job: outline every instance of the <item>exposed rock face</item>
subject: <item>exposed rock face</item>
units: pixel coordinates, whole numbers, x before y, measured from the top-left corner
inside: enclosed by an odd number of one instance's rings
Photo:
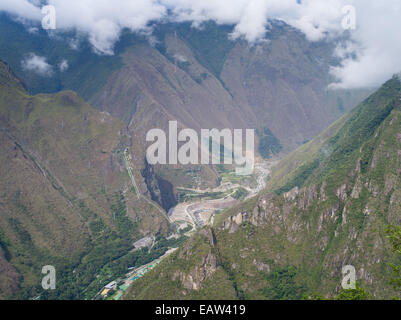
[[[205,228],[200,231],[197,239],[188,241],[179,253],[179,257],[188,261],[193,258],[194,250],[194,246],[198,246],[197,241],[206,241],[208,245],[204,248],[209,252],[203,256],[199,256],[194,267],[189,271],[178,271],[174,273],[172,281],[179,280],[184,288],[188,290],[193,290],[197,291],[201,289],[202,283],[212,276],[216,271],[219,265],[216,255],[212,251],[216,244],[216,240],[212,230],[209,228]]]
[[[316,198],[317,196],[316,186],[314,185],[302,189],[300,199],[298,203],[298,208],[300,209],[307,210]]]
[[[285,236],[287,242],[298,246],[306,241],[310,243],[308,250],[312,250],[316,261],[311,261],[310,267],[316,266],[321,256],[323,260],[323,266],[330,277],[339,277],[342,266],[349,264],[354,265],[357,269],[357,279],[373,287],[372,291],[379,290],[377,284],[382,275],[379,271],[381,262],[387,258],[383,245],[382,235],[373,231],[380,222],[381,217],[377,213],[377,208],[391,206],[385,214],[388,221],[394,221],[394,217],[401,221],[399,210],[394,212],[395,202],[400,203],[394,194],[399,194],[400,182],[399,178],[392,174],[386,174],[380,177],[380,182],[375,178],[365,178],[372,173],[363,174],[360,165],[360,159],[356,168],[351,170],[349,176],[344,179],[344,183],[335,188],[328,189],[328,183],[323,181],[318,194],[318,188],[313,184],[300,189],[296,187],[290,191],[279,196],[266,195],[260,196],[253,210],[238,213],[226,219],[220,226],[220,230],[229,234],[243,232],[241,225],[249,223],[270,234],[270,241],[274,242],[275,237]],[[392,152],[383,152],[371,161],[376,162],[376,167],[369,166],[370,170],[377,170],[383,158],[400,160],[396,149]],[[259,255],[251,261],[260,272],[270,272],[271,268],[267,263],[258,262]],[[368,192],[369,196],[363,201],[363,206],[356,210],[355,203],[361,200],[362,192]],[[239,250],[240,259],[247,259],[252,257],[250,248],[245,251]],[[340,245],[336,244],[336,249],[330,248],[331,238],[343,239]],[[375,249],[365,251],[368,242]],[[323,281],[326,286],[333,281],[328,278]],[[275,260],[283,262],[283,258],[278,255]],[[364,222],[364,228],[359,224],[362,218]],[[240,269],[235,262],[235,270]],[[390,202],[384,202],[387,196]],[[338,285],[336,290],[342,289]],[[392,170],[390,165],[387,170]],[[355,241],[356,247],[352,246]],[[380,139],[380,135],[375,138]]]
[[[229,233],[235,233],[240,225],[247,220],[247,213],[239,213],[235,216],[229,217],[223,224],[223,229],[228,230],[229,230]]]
[[[266,273],[270,273],[271,267],[268,265],[264,263],[260,262],[258,262],[255,258],[253,262],[253,263],[257,268],[258,271],[262,271]]]
[[[209,277],[214,274],[218,266],[216,256],[210,253],[204,258],[204,259],[201,265],[196,267],[187,274],[183,272],[179,272],[174,275],[173,280],[180,279],[181,282],[184,288],[190,290],[194,290],[196,291],[200,289],[203,282]]]
[[[12,84],[10,83],[17,84],[22,90],[27,90],[27,88],[23,80],[17,76],[8,64],[0,59],[0,83],[7,84]]]
[[[103,242],[101,234],[109,234],[127,239],[127,243],[144,234],[168,233],[168,220],[157,210],[153,208],[142,198],[138,199],[126,167],[124,155],[127,148],[133,150],[137,146],[125,129],[121,121],[110,117],[109,113],[96,111],[74,92],[67,91],[41,96],[30,96],[8,67],[0,62],[0,171],[1,191],[0,248],[4,239],[13,244],[8,247],[12,259],[1,264],[0,282],[14,278],[22,280],[21,287],[39,284],[38,264],[45,260],[67,266],[62,259],[79,265],[93,248]],[[142,163],[137,162],[132,165],[132,176],[138,179],[139,193],[145,193],[139,177]],[[19,290],[18,295],[34,294],[27,290]],[[14,284],[9,284],[10,290],[14,294]],[[32,297],[17,296],[24,299]],[[78,289],[74,294],[79,295]]]
[[[352,191],[351,196],[351,197],[355,199],[359,199],[361,193],[363,188],[363,184],[360,177],[358,176],[357,180]]]
[[[244,41],[228,42],[224,45],[211,45],[215,40],[211,34],[216,34],[227,40],[230,32],[217,26],[206,26],[204,31],[178,27],[162,34],[161,42],[163,50],[141,43],[127,48],[120,56],[124,63],[124,67],[117,70],[108,78],[106,84],[90,98],[90,103],[101,110],[106,110],[115,117],[123,120],[131,133],[136,133],[141,144],[146,145],[144,133],[156,127],[167,131],[169,120],[177,120],[180,128],[204,129],[243,128],[269,128],[283,146],[285,151],[292,150],[315,136],[341,115],[345,110],[339,110],[338,101],[342,101],[345,109],[351,108],[365,96],[363,92],[353,93],[338,92],[328,94],[326,88],[330,82],[329,67],[333,63],[332,52],[335,46],[328,43],[310,44],[299,31],[282,24],[275,24],[269,36],[271,41],[252,46]],[[191,34],[201,39],[210,38],[203,46],[211,48],[206,54],[199,44],[193,44]],[[211,181],[216,178],[207,173],[202,179]],[[211,60],[209,51],[215,52],[215,56]],[[170,181],[173,185],[177,185],[177,181]],[[170,180],[181,180],[175,177]]]
[[[339,199],[339,200],[343,202],[347,200],[347,184],[346,186],[345,184],[341,186],[336,192],[336,194]]]
[[[326,189],[327,185],[328,184],[324,181],[321,186],[320,191],[320,196],[319,201],[323,202],[327,200]]]
[[[198,233],[204,236],[208,239],[209,243],[209,244],[211,247],[215,247],[216,243],[216,239],[212,229],[208,228],[204,228],[206,229],[203,229]]]
[[[299,189],[300,188],[296,187],[295,188],[284,194],[284,198],[289,201],[291,201],[295,200],[295,199],[299,193]]]
[[[232,284],[217,287],[223,292],[230,292],[229,288],[235,288],[237,298],[248,298],[261,299],[266,298],[276,277],[291,275],[296,281],[314,292],[320,292],[329,297],[335,297],[341,289],[342,268],[347,265],[353,265],[357,271],[357,280],[376,297],[389,297],[400,294],[388,285],[391,275],[390,263],[399,264],[399,257],[392,249],[385,231],[388,224],[399,224],[401,220],[401,181],[399,176],[401,140],[398,136],[401,126],[401,100],[398,99],[401,91],[401,82],[393,79],[389,81],[378,91],[353,111],[331,134],[318,137],[316,148],[302,147],[283,161],[291,162],[299,156],[299,160],[294,161],[300,165],[285,165],[278,168],[281,175],[283,168],[292,168],[271,185],[271,189],[223,214],[224,219],[217,221],[213,229],[216,241],[212,248],[208,239],[203,236],[203,242],[197,242],[197,246],[190,240],[176,258],[181,259],[181,267],[186,266],[188,278],[183,278],[187,288],[195,288],[199,292],[209,292],[219,285],[205,281],[199,286],[199,279],[204,279],[202,268],[209,255],[217,252],[217,258]],[[274,271],[271,278],[265,274]],[[297,288],[294,283],[289,291]],[[311,150],[311,154],[306,154],[305,150]],[[219,274],[219,266],[214,274]]]
[[[178,203],[175,194],[173,185],[168,181],[164,180],[155,173],[154,167],[149,165],[145,159],[145,167],[141,173],[144,178],[146,185],[148,191],[149,191],[151,199],[157,203],[167,212]]]

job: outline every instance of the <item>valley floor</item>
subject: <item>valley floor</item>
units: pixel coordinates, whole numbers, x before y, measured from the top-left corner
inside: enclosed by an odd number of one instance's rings
[[[245,179],[238,182],[226,181],[216,188],[203,190],[199,189],[185,189],[193,194],[198,195],[202,198],[202,195],[225,193],[223,198],[187,201],[180,203],[169,211],[168,216],[171,223],[175,224],[178,230],[190,230],[185,232],[185,235],[189,236],[194,233],[197,229],[207,225],[213,225],[215,215],[224,210],[232,207],[239,203],[239,199],[234,198],[235,193],[241,189],[246,190],[246,193],[241,200],[249,199],[257,194],[265,188],[267,183],[267,179],[273,166],[277,163],[277,160],[271,161],[260,160],[255,166],[255,173],[251,182]],[[114,281],[111,290],[106,286],[101,289],[93,299],[101,298],[109,300],[117,300],[121,299],[126,291],[131,287],[132,283],[141,278],[148,272],[154,268],[178,248],[172,248],[161,257],[149,263],[131,270],[124,276]]]
[[[223,197],[215,199],[195,200],[182,202],[170,210],[168,214],[169,220],[177,225],[178,229],[182,229],[192,227],[191,232],[206,225],[212,225],[214,221],[215,215],[224,210],[233,207],[242,200],[246,200],[256,195],[266,187],[267,180],[272,168],[278,161],[276,160],[259,160],[255,167],[254,177],[252,183],[247,179],[242,179],[234,182],[229,179],[216,188],[203,190],[199,189],[184,189],[190,191],[192,195],[202,197],[202,195],[213,194],[223,194]],[[240,190],[245,190],[246,192],[241,199],[236,198],[235,194]]]

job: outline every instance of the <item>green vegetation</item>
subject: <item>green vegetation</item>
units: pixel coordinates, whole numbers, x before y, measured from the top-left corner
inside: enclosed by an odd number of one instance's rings
[[[229,35],[232,31],[232,26],[220,26],[213,22],[207,22],[202,25],[202,29],[193,28],[188,24],[181,24],[178,26],[178,34],[189,43],[199,62],[201,63],[218,78],[219,78],[225,62],[227,55],[234,46],[236,42],[229,40]]]
[[[111,205],[111,210],[113,215],[113,219],[120,234],[126,237],[131,237],[135,234],[137,226],[128,218],[127,213],[127,208],[125,203],[125,199],[123,194],[121,191],[115,195],[113,201]]]
[[[241,200],[245,199],[248,196],[249,192],[247,190],[241,187],[242,188],[238,188],[232,196],[234,199]]]
[[[301,188],[302,188],[307,180],[312,174],[319,166],[320,162],[320,159],[317,159],[310,163],[306,163],[297,168],[293,175],[291,180],[289,180],[286,184],[279,188],[274,191],[279,195],[288,192],[294,188],[296,187]]]
[[[344,108],[344,103],[342,98],[341,97],[337,97],[337,104],[338,110],[342,113],[344,113],[345,109]]]
[[[9,240],[1,229],[0,227],[0,249],[2,249],[3,250],[5,259],[8,261],[11,259],[11,255],[8,249],[9,245],[10,247],[10,242]]]
[[[390,114],[393,110],[399,106],[399,93],[401,89],[401,84],[398,78],[393,78],[384,84],[382,88],[365,101],[348,115],[344,124],[336,133],[327,139],[319,148],[309,155],[308,159],[297,168],[282,178],[276,189],[276,194],[281,194],[290,190],[296,186],[300,188],[306,184],[315,181],[319,181],[330,177],[337,181],[336,177],[342,177],[345,171],[356,162],[360,148],[366,144],[365,150],[371,152],[364,152],[362,156],[362,170],[366,169],[369,160],[372,156],[373,145],[369,145],[365,143],[373,136],[377,129]],[[296,157],[297,150],[292,157]],[[317,143],[318,138],[313,141]]]
[[[297,272],[295,267],[289,266],[290,267],[278,268],[274,270],[267,276],[267,280],[269,284],[268,287],[263,289],[263,294],[267,299],[272,300],[300,300],[303,296],[306,290],[305,285],[301,285],[297,284],[296,279]]]
[[[189,225],[188,226],[182,229],[180,229],[180,234],[183,235],[192,230],[193,230],[193,226]]]
[[[112,153],[112,150],[122,150],[130,142],[128,137],[119,135],[123,125],[119,120],[103,121],[100,113],[90,107],[74,92],[61,92],[53,95],[43,94],[31,96],[26,92],[23,85],[6,64],[0,61],[0,145],[4,151],[0,155],[0,178],[8,183],[2,186],[2,212],[0,244],[6,260],[16,269],[16,290],[0,287],[0,295],[11,298],[28,299],[41,295],[41,299],[81,299],[92,298],[103,282],[121,273],[125,265],[139,263],[164,253],[171,242],[161,241],[160,247],[156,244],[150,253],[138,253],[138,257],[129,255],[133,248],[133,242],[141,236],[141,232],[155,233],[167,230],[167,223],[164,218],[157,223],[151,220],[159,214],[157,210],[137,200],[133,192],[121,192],[129,181],[128,174],[106,168],[123,164],[122,152]],[[57,290],[44,292],[40,285],[42,276],[41,272],[43,265],[54,265],[57,273]],[[135,221],[128,216],[128,202],[136,205],[129,208],[135,218]],[[122,263],[116,264],[120,259]]]
[[[137,251],[129,251],[129,253],[122,256],[101,266],[100,270],[95,279],[93,280],[85,291],[84,295],[85,299],[92,299],[95,295],[103,286],[112,281],[125,275],[129,268],[136,268],[149,263],[161,257],[171,248],[178,247],[189,238],[185,237],[182,237],[178,239],[167,240],[164,236],[158,235],[155,241],[155,245],[151,249],[143,248]]]
[[[391,264],[392,272],[393,270],[393,275],[391,281],[391,283],[396,290],[397,290],[401,289],[401,226],[389,226],[386,231],[387,235],[389,239],[395,254],[398,256],[398,260],[400,261],[398,265],[394,264]]]
[[[39,29],[39,33],[33,34],[28,32],[27,28],[21,24],[12,20],[4,13],[0,13],[0,59],[7,61],[18,75],[23,78],[29,88],[31,93],[35,94],[40,93],[52,93],[68,89],[76,91],[83,97],[88,100],[105,85],[110,74],[123,66],[121,58],[118,55],[110,56],[99,55],[93,52],[91,45],[85,39],[79,45],[81,50],[75,50],[63,39],[58,39],[53,37],[49,37],[45,30]],[[29,52],[33,52],[37,55],[46,57],[48,63],[55,66],[53,77],[45,77],[33,74],[22,69],[21,62]],[[69,67],[66,71],[60,72],[57,67],[64,59],[68,61]],[[63,36],[72,37],[73,35],[68,33]]]
[[[197,200],[210,199],[218,199],[223,198],[227,196],[227,192],[199,192],[195,192],[181,188],[180,188],[178,192],[178,197],[180,201],[180,202],[184,202]]]
[[[259,153],[264,159],[268,159],[277,154],[282,150],[282,146],[276,136],[271,132],[269,128],[264,128],[263,130],[259,129],[257,130],[257,134],[259,138],[259,144],[258,149]]]
[[[211,232],[214,236],[213,245],[198,234],[192,239],[167,262],[145,276],[137,285],[135,298],[148,299],[155,288],[151,283],[158,282],[156,290],[162,290],[163,297],[178,299],[183,298],[203,297],[206,292],[214,297],[212,290],[219,292],[217,299],[229,296],[234,299],[335,299],[346,300],[387,299],[399,294],[400,278],[400,231],[397,227],[385,231],[389,220],[396,221],[400,219],[400,205],[401,185],[399,177],[401,141],[400,135],[401,121],[401,108],[400,103],[401,83],[397,78],[393,78],[352,112],[334,124],[318,137],[291,154],[279,167],[280,173],[273,176],[273,184],[268,187],[277,193],[267,191],[217,215]],[[363,269],[371,278],[361,278],[356,290],[343,290],[338,294],[336,290],[341,282],[341,270],[343,261],[354,265],[357,270]],[[196,274],[210,253],[215,254],[219,267],[194,290],[184,290],[186,276]],[[281,194],[299,186],[299,193],[292,199]],[[385,241],[386,234],[394,250]],[[173,278],[179,271],[180,277]],[[158,276],[163,269],[163,276]]]
[[[355,289],[352,289],[342,290],[339,294],[336,299],[339,300],[368,300],[372,299],[372,297],[367,291],[367,290],[363,288],[357,283]]]
[[[230,299],[234,298],[232,284],[228,279],[226,274],[220,267],[213,278],[207,280],[209,285],[203,290],[199,292],[190,291],[183,288],[177,276],[173,276],[173,273],[178,274],[178,272],[182,272],[186,273],[190,271],[192,267],[203,263],[205,257],[210,251],[209,241],[205,236],[197,234],[189,239],[186,244],[159,264],[156,268],[149,272],[143,277],[134,282],[128,293],[128,298],[141,299],[166,299],[176,297],[184,290],[189,293],[182,298],[185,299],[216,299],[219,297]],[[180,253],[186,256],[185,261],[179,258]]]

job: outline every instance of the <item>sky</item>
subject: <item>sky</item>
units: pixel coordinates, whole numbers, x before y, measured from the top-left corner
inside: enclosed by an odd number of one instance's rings
[[[41,6],[46,3],[56,7],[57,30],[74,30],[88,38],[97,54],[114,55],[114,45],[118,40],[122,29],[127,28],[135,32],[151,32],[150,24],[168,20],[192,22],[194,27],[200,27],[203,22],[212,20],[219,24],[235,25],[234,33],[230,35],[233,39],[242,38],[252,44],[268,37],[269,20],[274,19],[282,20],[304,33],[308,41],[318,41],[338,37],[345,32],[349,33],[349,40],[337,48],[333,54],[341,58],[341,65],[332,69],[331,73],[338,80],[329,87],[334,88],[362,88],[379,86],[394,74],[401,71],[401,0],[217,0],[67,0],[0,0],[0,11],[6,11],[23,20],[28,26],[30,22],[39,23],[42,19]],[[355,8],[355,29],[345,30],[344,21],[352,22],[353,13],[348,9]],[[47,61],[31,55],[29,59],[38,63],[43,67]]]

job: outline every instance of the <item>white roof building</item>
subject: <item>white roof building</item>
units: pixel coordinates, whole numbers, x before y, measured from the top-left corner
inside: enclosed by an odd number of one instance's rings
[[[115,281],[114,281],[110,283],[105,286],[106,289],[113,289],[117,286],[117,282]]]

